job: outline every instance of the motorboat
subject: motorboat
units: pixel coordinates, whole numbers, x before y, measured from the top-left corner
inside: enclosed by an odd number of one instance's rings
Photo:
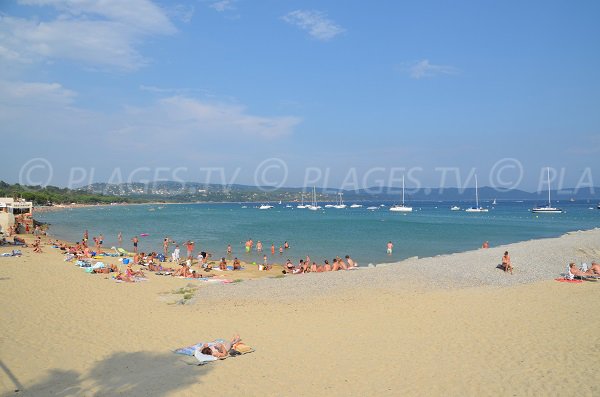
[[[462,209],[458,206],[453,206],[449,209],[452,211],[459,211]]]
[[[273,208],[273,206],[271,205],[264,204],[260,206],[259,207],[260,210],[264,210]]]
[[[402,204],[398,205],[394,205],[388,209],[390,210],[388,211],[399,212],[412,212],[413,208],[409,206],[406,206],[404,200],[404,192],[405,188],[404,181],[404,177],[403,175],[402,182]]]
[[[484,208],[479,206],[478,195],[478,186],[477,175],[475,175],[475,184],[476,202],[476,206],[465,209],[465,212],[473,213],[475,212],[477,213],[486,212],[490,211],[486,208]]]
[[[364,206],[360,204],[353,204],[349,206],[351,207],[349,208],[361,208]]]
[[[549,173],[550,167],[548,167],[547,170],[548,192],[548,205],[543,207],[537,206],[532,209],[532,213],[562,213],[563,211],[562,209],[554,207],[552,207],[551,200],[550,178]]]

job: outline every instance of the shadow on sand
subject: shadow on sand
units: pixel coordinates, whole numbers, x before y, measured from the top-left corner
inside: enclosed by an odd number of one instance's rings
[[[188,365],[196,360],[192,357],[182,356],[168,352],[159,354],[146,352],[138,352],[132,353],[118,352],[98,362],[86,373],[80,373],[74,370],[66,370],[54,369],[45,374],[41,375],[38,381],[30,385],[22,385],[20,391],[3,394],[3,396],[58,396],[62,397],[81,396],[107,397],[120,395],[127,396],[163,396],[200,382],[202,377],[210,371],[210,366]]]

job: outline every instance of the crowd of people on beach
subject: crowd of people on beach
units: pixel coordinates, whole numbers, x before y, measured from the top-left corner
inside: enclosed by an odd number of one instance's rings
[[[201,250],[195,258],[196,242],[189,240],[179,243],[167,237],[163,238],[162,253],[152,252],[138,252],[139,238],[135,235],[131,240],[135,252],[120,251],[113,247],[107,251],[104,247],[104,234],[92,237],[93,245],[89,244],[89,233],[86,229],[81,240],[74,244],[70,244],[56,240],[49,240],[47,244],[59,249],[71,259],[82,263],[82,267],[91,267],[90,272],[102,274],[115,273],[114,278],[126,282],[131,282],[146,278],[145,272],[152,272],[159,275],[188,278],[208,278],[216,276],[212,271],[243,271],[249,264],[245,264],[237,257],[233,257],[233,249],[231,244],[227,245],[224,256],[217,261],[212,260],[212,254]],[[319,263],[312,260],[308,255],[295,264],[289,259],[282,261],[282,273],[294,275],[308,273],[318,273],[357,269],[358,265],[348,254],[343,257],[337,256],[330,262],[326,259]],[[269,260],[268,254],[270,250],[271,259],[275,258],[277,251],[281,257],[291,247],[287,240],[277,248],[273,242],[265,253],[264,244],[259,239],[255,244],[251,237],[243,243],[245,253],[263,254],[263,264],[252,262],[251,265],[256,265],[258,270],[265,271],[273,270],[274,265]],[[600,273],[600,264],[592,262],[591,267],[579,269],[573,262],[568,267],[568,275],[572,277],[597,277]],[[14,245],[27,248],[26,240],[16,235],[21,230],[17,227],[10,227],[7,234],[14,240],[10,242],[4,235],[0,239],[0,245]],[[30,245],[34,253],[43,253],[41,235],[45,233],[36,225],[29,233],[35,236]],[[512,274],[514,269],[509,252],[505,251],[498,266],[503,271]],[[116,256],[126,267],[122,271],[117,265],[98,262],[92,265],[92,259],[100,259],[106,256]],[[392,255],[393,243],[389,241],[386,247],[388,254]],[[117,236],[120,249],[124,240],[120,231]],[[485,241],[480,248],[489,249],[489,242]],[[180,245],[184,247],[186,255],[182,257]],[[140,266],[138,270],[134,270],[132,265]]]

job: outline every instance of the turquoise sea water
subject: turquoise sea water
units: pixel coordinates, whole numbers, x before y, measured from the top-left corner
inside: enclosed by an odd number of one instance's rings
[[[262,262],[262,255],[244,253],[244,242],[249,238],[262,242],[270,262],[278,263],[288,258],[295,261],[309,254],[314,261],[349,254],[362,265],[396,261],[414,256],[426,256],[463,251],[480,247],[483,241],[488,240],[491,246],[537,238],[558,236],[568,231],[600,227],[600,210],[596,210],[597,203],[570,202],[558,203],[566,212],[562,214],[533,214],[528,210],[535,204],[530,202],[500,202],[492,208],[491,203],[482,203],[491,210],[487,213],[466,213],[462,211],[450,211],[450,207],[457,203],[427,202],[412,202],[414,212],[405,214],[388,211],[390,203],[374,211],[366,210],[367,206],[379,206],[382,202],[363,203],[363,208],[329,209],[318,211],[285,207],[286,202],[268,210],[259,210],[256,204],[188,204],[109,206],[69,209],[36,214],[36,219],[51,224],[50,235],[73,241],[81,239],[84,230],[88,228],[90,237],[104,234],[105,246],[117,245],[117,232],[122,231],[124,247],[132,251],[131,237],[148,232],[148,237],[140,237],[140,250],[162,252],[162,240],[167,236],[180,243],[189,239],[196,243],[196,252],[203,251],[211,252],[215,258],[225,255],[227,244],[232,244],[234,255],[244,260]],[[280,256],[277,249],[287,240],[292,247]],[[386,243],[391,240],[394,244],[393,256],[386,255]],[[277,251],[273,260],[270,253],[271,242],[275,244]],[[472,203],[461,203],[463,209]]]

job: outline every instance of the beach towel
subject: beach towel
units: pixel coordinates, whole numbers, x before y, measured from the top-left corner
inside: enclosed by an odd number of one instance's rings
[[[202,346],[206,344],[209,346],[213,346],[218,343],[225,343],[225,340],[221,339],[217,339],[211,342],[200,342],[194,345],[189,346],[177,349],[173,351],[175,353],[189,356],[193,356],[199,361],[199,365],[218,360],[218,358],[211,355],[206,355],[201,353]],[[236,349],[237,354],[233,354],[236,355],[250,353],[254,351],[252,348],[242,343],[238,345],[239,350]]]
[[[215,339],[214,341],[208,342],[200,342],[193,345],[180,348],[177,349],[173,351],[174,353],[179,354],[190,356],[193,356],[196,349],[201,348],[205,343],[209,346],[213,346],[218,343],[225,343],[225,339]]]

